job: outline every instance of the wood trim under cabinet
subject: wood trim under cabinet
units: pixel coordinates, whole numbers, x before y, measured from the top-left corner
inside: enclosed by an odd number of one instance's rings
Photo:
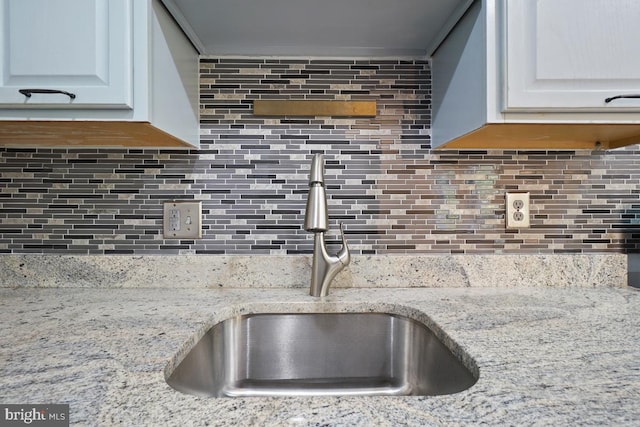
[[[28,148],[44,146],[65,148],[72,147],[164,147],[193,148],[191,145],[161,130],[146,122],[96,121],[0,121],[0,146]]]
[[[460,149],[541,149],[550,150],[601,149],[605,150],[640,143],[640,124],[558,123],[509,123],[507,124],[489,124],[453,140],[435,149],[435,150]]]

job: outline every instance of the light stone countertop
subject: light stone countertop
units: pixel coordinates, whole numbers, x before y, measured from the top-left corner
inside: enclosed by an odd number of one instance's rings
[[[640,421],[640,292],[631,288],[578,287],[540,288],[399,288],[335,289],[321,302],[307,295],[307,289],[180,289],[0,288],[0,403],[70,403],[71,425],[184,426],[188,425],[241,426],[350,426],[563,425],[638,425]],[[164,370],[173,358],[214,323],[242,312],[362,311],[381,310],[423,319],[440,328],[478,363],[480,380],[467,391],[448,396],[410,397],[201,398],[176,392],[165,383]]]

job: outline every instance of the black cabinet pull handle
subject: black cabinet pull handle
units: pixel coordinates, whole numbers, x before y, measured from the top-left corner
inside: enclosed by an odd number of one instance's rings
[[[611,97],[605,99],[605,103],[609,103],[614,100],[619,99],[636,98],[640,98],[640,94],[629,94],[627,95],[619,95]]]
[[[75,99],[76,95],[73,93],[65,91],[52,89],[19,89],[19,93],[23,95],[28,98],[30,98],[32,94],[36,93],[39,94],[63,94],[69,96],[70,99]]]

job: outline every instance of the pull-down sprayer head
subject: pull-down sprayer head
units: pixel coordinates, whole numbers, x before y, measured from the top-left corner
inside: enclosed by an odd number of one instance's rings
[[[328,231],[328,213],[326,195],[324,184],[324,158],[322,154],[315,154],[311,164],[309,178],[309,192],[307,200],[304,227],[306,231],[315,233]]]
[[[309,181],[309,187],[316,183],[318,183],[324,186],[324,156],[321,154],[315,154],[313,158],[310,166]]]

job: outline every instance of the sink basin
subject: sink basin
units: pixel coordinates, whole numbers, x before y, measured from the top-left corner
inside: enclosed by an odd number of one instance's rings
[[[242,315],[225,320],[211,327],[168,376],[167,383],[177,390],[200,396],[223,397],[268,396],[341,395],[435,395],[456,393],[471,387],[478,377],[460,361],[427,326],[410,318],[392,314],[367,312],[363,313],[284,313]]]

